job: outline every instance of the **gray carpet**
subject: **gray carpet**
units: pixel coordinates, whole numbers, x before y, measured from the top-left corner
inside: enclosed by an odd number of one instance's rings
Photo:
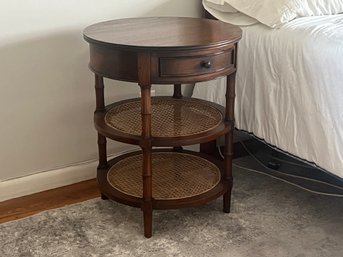
[[[140,210],[113,202],[96,199],[54,210],[47,211],[31,217],[0,225],[0,257],[19,256],[25,257],[36,256],[73,256],[77,257],[100,256],[198,256],[222,256],[243,257],[250,256],[293,257],[318,256],[343,257],[343,199],[312,194],[266,176],[236,169],[233,195],[232,214],[224,214],[221,210],[221,198],[202,207],[177,210],[154,211],[154,233],[151,239],[144,239],[142,228],[142,215]]]

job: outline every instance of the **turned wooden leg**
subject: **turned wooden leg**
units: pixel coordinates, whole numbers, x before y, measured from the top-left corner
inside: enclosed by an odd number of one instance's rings
[[[95,86],[96,104],[96,108],[95,112],[105,112],[104,88],[104,84],[103,77],[99,76],[100,75],[95,74]],[[97,140],[98,145],[99,161],[98,169],[106,168],[108,164],[107,163],[107,150],[106,146],[107,142],[106,141],[106,137],[98,133],[98,142]]]
[[[173,98],[177,99],[181,99],[183,97],[182,95],[181,84],[174,84],[174,87]],[[174,151],[178,152],[182,152],[183,149],[182,146],[175,146],[174,148],[173,146]],[[181,115],[179,111],[175,111],[177,112],[174,112],[175,120]],[[178,130],[180,129],[178,126],[173,129]],[[174,126],[176,125],[175,123]]]
[[[141,208],[143,212],[144,220],[144,236],[148,238],[152,237],[152,169],[151,165],[152,161],[152,153],[151,149],[147,148],[149,149],[143,149],[143,202]]]
[[[98,169],[102,169],[107,167],[108,166],[107,159],[106,139],[106,137],[105,137],[98,133],[98,144],[99,160]],[[101,194],[101,199],[103,200],[107,200],[108,198],[107,196],[102,193]]]
[[[233,183],[232,169],[233,149],[233,142],[234,120],[234,110],[235,88],[235,78],[236,74],[234,73],[226,77],[227,79],[226,102],[226,110],[225,121],[228,126],[230,126],[230,130],[225,136],[225,140],[224,163],[224,180],[226,184],[227,188],[227,192],[223,196],[223,210],[226,214],[230,212],[231,200],[231,194]]]
[[[226,193],[223,196],[223,211],[226,213],[230,213],[231,199],[231,193],[233,184],[232,167],[233,147],[233,143],[232,145],[233,139],[233,125],[232,128],[230,132],[225,136],[225,145],[224,158],[225,174],[225,178],[224,178],[228,188]]]
[[[150,212],[146,212],[148,211],[144,212],[144,236],[147,238],[151,238],[152,236],[152,211]]]
[[[99,160],[98,169],[102,169],[107,167],[108,166],[107,159],[107,142],[106,137],[98,133],[98,146]]]
[[[108,200],[108,197],[102,193],[101,194],[101,199],[104,200]]]
[[[215,153],[216,153],[217,149],[216,139],[212,141],[200,144],[200,152],[203,153],[211,155]]]
[[[174,87],[173,98],[179,99],[183,97],[182,95],[181,84],[174,84]]]
[[[176,152],[181,152],[179,153],[183,152],[183,147],[181,146],[176,146],[172,148],[174,149],[173,150]]]
[[[151,134],[151,115],[152,111],[151,104],[151,86],[149,83],[149,76],[148,78],[144,72],[140,77],[141,97],[141,106],[142,128],[142,141],[141,146],[143,153],[143,166],[142,170],[143,184],[143,197],[142,201],[141,208],[143,212],[144,224],[144,236],[149,239],[152,235],[152,157]],[[140,60],[144,63],[151,59],[147,59],[142,56]]]

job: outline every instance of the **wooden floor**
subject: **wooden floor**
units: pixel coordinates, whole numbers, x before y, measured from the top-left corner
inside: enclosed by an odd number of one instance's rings
[[[57,208],[67,205],[80,202],[94,198],[99,197],[101,192],[98,189],[97,183],[95,179],[74,184],[54,189],[22,197],[0,202],[0,223],[2,223],[18,219],[32,215],[41,212],[45,210]]]

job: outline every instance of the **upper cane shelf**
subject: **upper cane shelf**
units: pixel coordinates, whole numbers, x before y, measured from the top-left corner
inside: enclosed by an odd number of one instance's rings
[[[241,29],[236,26],[218,21],[198,18],[172,17],[155,17],[151,18],[137,18],[114,20],[98,23],[87,27],[84,31],[84,39],[90,43],[93,43],[121,47],[132,50],[149,49],[156,50],[161,49],[165,50],[171,48],[196,49],[213,46],[219,46],[236,42],[241,38]]]
[[[225,123],[225,111],[223,107],[217,104],[211,103],[203,100],[185,97],[181,99],[177,99],[170,97],[152,97],[151,144],[154,146],[171,146],[186,145],[206,142],[212,138],[215,138],[225,133],[230,129],[230,125]],[[140,144],[142,131],[141,114],[141,100],[138,98],[121,101],[107,106],[105,112],[96,112],[94,118],[95,125],[98,131],[105,136],[121,142],[135,144]]]

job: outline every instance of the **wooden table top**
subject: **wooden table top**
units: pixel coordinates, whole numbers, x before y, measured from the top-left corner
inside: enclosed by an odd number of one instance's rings
[[[95,24],[88,27],[84,30],[84,39],[90,43],[94,43],[134,49],[153,49],[151,50],[174,48],[195,49],[212,46],[216,47],[238,41],[241,37],[241,29],[236,26],[219,21],[197,18],[165,17],[155,17],[153,18],[134,18],[108,21]]]

